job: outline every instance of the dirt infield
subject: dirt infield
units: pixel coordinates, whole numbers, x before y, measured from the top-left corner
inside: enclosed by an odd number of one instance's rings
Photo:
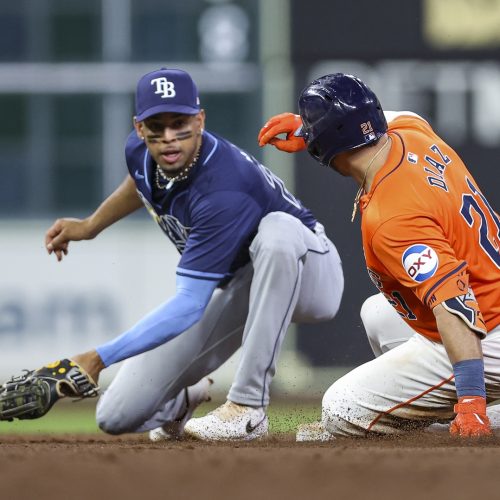
[[[452,500],[500,498],[500,437],[472,444],[457,441],[446,435],[419,434],[402,439],[339,440],[333,443],[314,444],[295,443],[290,435],[276,437],[257,443],[225,444],[206,444],[193,441],[159,444],[150,444],[144,436],[109,437],[102,434],[91,436],[2,436],[0,440],[1,500],[112,499],[128,500],[183,499],[235,499],[239,500],[276,499],[371,499],[397,500],[429,499]]]

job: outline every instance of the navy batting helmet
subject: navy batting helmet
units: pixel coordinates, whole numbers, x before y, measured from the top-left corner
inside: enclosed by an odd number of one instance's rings
[[[382,109],[378,99],[371,89],[355,76],[341,73],[337,73],[324,76],[315,80],[303,90],[299,98],[299,110],[303,123],[302,134],[307,144],[309,153],[323,165],[329,165],[333,157],[339,153],[369,144],[378,140],[387,130],[387,123]]]

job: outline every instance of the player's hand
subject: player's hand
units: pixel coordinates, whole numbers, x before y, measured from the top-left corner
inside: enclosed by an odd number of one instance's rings
[[[70,241],[77,241],[94,238],[94,236],[90,228],[88,219],[82,219],[66,218],[56,220],[52,226],[47,231],[45,237],[45,245],[49,255],[55,253],[58,261],[62,260],[63,256],[68,254],[68,246]]]
[[[478,396],[462,396],[454,407],[455,414],[457,414],[450,427],[450,432],[453,436],[462,437],[478,437],[491,436],[492,434],[489,418],[486,414],[486,402],[485,398]]]
[[[99,393],[99,387],[89,374],[77,363],[69,359],[62,359],[36,370],[26,370],[22,376],[14,377],[0,387],[0,420],[7,420],[11,421],[15,418],[22,419],[35,419],[45,415],[58,400],[65,397],[79,398],[97,397]]]
[[[283,113],[275,116],[268,120],[259,132],[258,139],[260,148],[268,144],[275,146],[279,150],[291,153],[297,152],[306,149],[306,144],[303,137],[297,137],[295,134],[302,125],[302,120],[300,116],[292,113]],[[281,134],[286,134],[286,139],[279,139],[277,136]]]

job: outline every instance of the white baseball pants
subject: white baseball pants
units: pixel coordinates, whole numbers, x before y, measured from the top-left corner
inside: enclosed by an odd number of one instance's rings
[[[432,341],[415,332],[399,316],[382,294],[366,299],[361,311],[361,316],[371,346],[377,358],[358,367],[334,383],[324,394],[322,406],[322,422],[326,429],[335,436],[363,436],[370,432],[382,434],[396,434],[425,427],[435,422],[449,422],[454,416],[453,407],[457,400],[452,367],[443,345]],[[500,326],[488,333],[482,344],[484,358],[486,389],[488,402],[500,399]],[[488,413],[494,425],[499,421],[499,414],[489,408]]]

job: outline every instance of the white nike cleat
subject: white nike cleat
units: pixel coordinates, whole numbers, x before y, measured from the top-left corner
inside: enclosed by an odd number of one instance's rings
[[[186,407],[185,411],[179,418],[172,422],[168,422],[162,426],[150,431],[149,436],[150,441],[155,442],[177,440],[181,439],[184,434],[184,428],[187,422],[192,416],[195,410],[201,403],[210,401],[210,394],[209,396],[210,387],[213,383],[212,379],[208,377],[204,377],[197,383],[185,389],[185,393]]]
[[[239,405],[228,400],[226,403],[211,412],[205,416],[200,418],[194,418],[188,421],[184,429],[185,434],[200,440],[211,441],[245,441],[258,439],[268,435],[268,419],[263,407],[256,408],[248,406]]]
[[[334,436],[328,432],[320,421],[306,424],[302,424],[298,426],[296,434],[296,442],[324,442],[336,440]]]

